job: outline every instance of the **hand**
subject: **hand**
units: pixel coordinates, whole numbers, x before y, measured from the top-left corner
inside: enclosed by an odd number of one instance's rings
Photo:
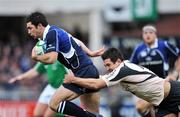
[[[15,81],[21,80],[21,77],[16,77],[12,78],[7,82],[11,84],[17,82]]]
[[[69,73],[65,75],[64,82],[64,83],[68,83],[68,84],[72,83],[75,77],[74,76],[73,72],[71,70]]]
[[[35,47],[37,46],[34,46],[31,53],[31,58],[35,60],[36,60],[37,56],[35,52]]]
[[[93,50],[90,56],[94,57],[101,56],[105,51],[105,47],[104,45],[101,49],[94,51]]]
[[[101,56],[105,51],[105,46],[102,47],[102,48],[96,51],[96,55],[99,56]]]
[[[173,74],[169,74],[165,79],[167,81],[176,81],[177,80],[177,76],[176,78]]]
[[[180,58],[179,56],[175,63],[175,70],[176,72],[180,72]]]

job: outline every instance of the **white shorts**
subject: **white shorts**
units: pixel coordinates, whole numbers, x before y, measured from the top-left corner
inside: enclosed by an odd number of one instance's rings
[[[38,103],[49,104],[50,100],[54,93],[55,93],[56,89],[52,87],[52,86],[48,84],[44,89],[40,95],[39,100],[38,98]]]

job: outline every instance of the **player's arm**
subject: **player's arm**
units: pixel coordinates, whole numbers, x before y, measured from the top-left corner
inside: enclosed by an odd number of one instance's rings
[[[103,79],[99,78],[100,79],[89,78],[83,79],[85,78],[75,77],[72,72],[70,72],[70,73],[65,75],[64,83],[73,83],[86,88],[91,89],[97,90],[107,87],[106,83]]]
[[[174,70],[168,74],[169,75],[165,78],[167,81],[171,80],[176,81],[178,78],[180,71],[180,57],[178,57],[177,61],[176,59]]]
[[[10,79],[9,82],[9,83],[13,83],[19,80],[28,79],[34,78],[38,76],[40,74],[34,69],[36,68],[33,68],[24,73]]]
[[[180,72],[180,56],[179,56],[176,61],[175,64],[175,70],[178,72]]]
[[[105,47],[100,48],[99,50],[93,51],[92,51],[88,48],[87,47],[83,42],[77,39],[75,39],[76,41],[82,48],[89,56],[94,57],[100,56],[104,53],[105,49]]]
[[[36,55],[34,50],[35,48],[34,49],[33,47],[31,56],[33,60],[39,61],[46,64],[52,64],[57,60],[58,54],[58,53],[54,51],[46,53],[42,55]]]
[[[173,69],[172,73],[168,74],[167,78],[165,79],[170,80],[177,80],[178,77],[180,72],[180,50],[175,46],[165,41],[165,45],[167,49],[168,53],[168,56],[172,57],[176,57],[177,58],[174,64],[174,71]]]
[[[32,50],[32,52],[31,56],[32,54],[32,59],[37,60],[35,61],[39,61],[46,64],[52,64],[56,61],[58,57],[58,53],[56,51],[57,48],[59,48],[57,42],[58,44],[57,33],[55,30],[51,30],[53,31],[49,31],[46,37],[46,43],[45,54],[40,55],[36,55],[35,52],[35,46]]]

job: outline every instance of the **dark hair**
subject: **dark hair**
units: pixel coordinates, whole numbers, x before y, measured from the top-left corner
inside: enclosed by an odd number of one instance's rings
[[[49,24],[48,23],[45,16],[41,13],[39,12],[33,12],[35,13],[31,13],[28,17],[27,15],[26,22],[26,23],[31,22],[33,25],[38,26],[38,24],[43,24],[41,25],[45,27]]]
[[[105,51],[103,55],[101,56],[103,60],[108,59],[110,59],[114,64],[118,59],[123,60],[124,60],[124,58],[120,50],[119,50],[115,48],[110,48],[106,51]]]

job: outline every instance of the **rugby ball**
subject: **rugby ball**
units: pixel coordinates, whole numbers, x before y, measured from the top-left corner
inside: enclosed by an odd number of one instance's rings
[[[42,40],[40,40],[36,43],[35,48],[34,50],[36,55],[40,55],[44,54],[44,50],[45,42]]]

